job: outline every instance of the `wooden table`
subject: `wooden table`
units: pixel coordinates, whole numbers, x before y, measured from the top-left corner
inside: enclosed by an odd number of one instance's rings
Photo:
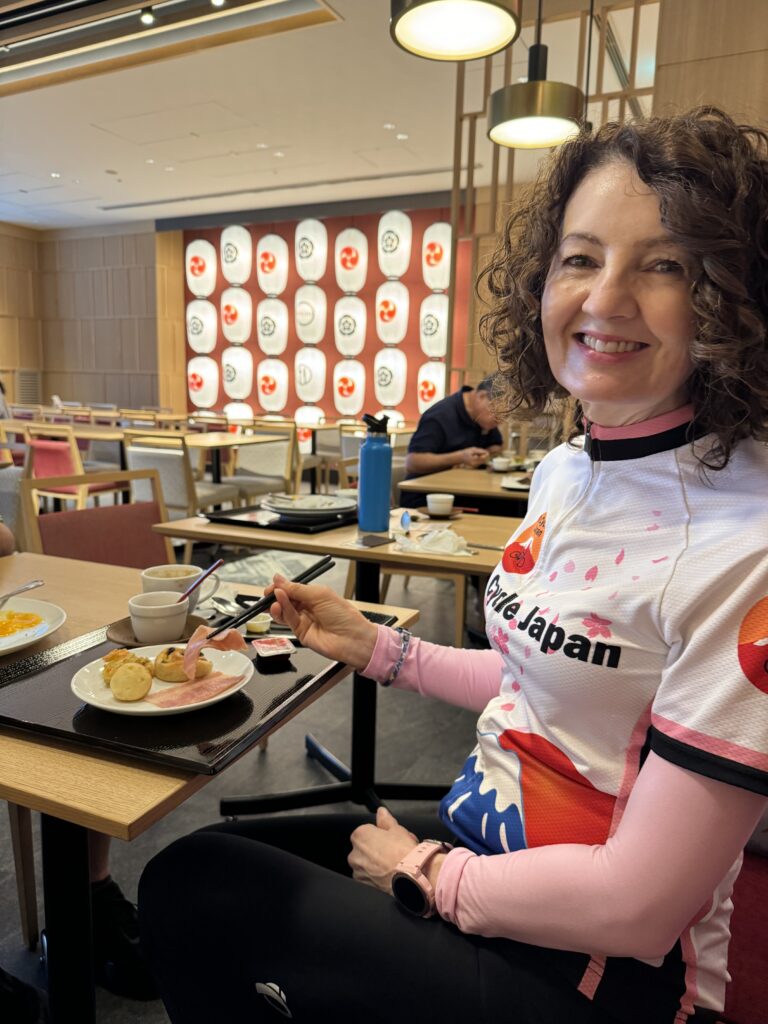
[[[398,551],[394,542],[370,548],[357,546],[358,526],[351,525],[315,534],[270,529],[233,526],[211,523],[201,518],[191,518],[156,525],[152,528],[164,535],[244,547],[267,548],[321,554],[353,559],[356,569],[356,594],[358,599],[377,603],[379,598],[379,572],[383,567],[406,572],[417,569],[466,576],[488,574],[495,569],[505,544],[521,520],[499,516],[466,515],[451,522],[451,527],[471,544],[478,545],[472,557]],[[375,781],[376,712],[377,688],[356,672],[353,684],[351,768],[343,774],[338,771],[338,760],[318,746],[308,747],[308,753],[344,781],[318,788],[262,798],[258,801],[260,811],[279,811],[323,803],[351,800],[373,808],[377,799],[439,799],[448,787],[384,783]],[[253,803],[247,810],[235,800],[226,800],[221,806],[230,814],[254,813]],[[401,510],[394,510],[394,522],[398,521]]]
[[[401,491],[421,493],[450,493],[461,499],[467,504],[479,505],[481,512],[492,510],[500,512],[505,508],[512,512],[518,513],[522,511],[520,503],[527,503],[528,492],[502,489],[501,482],[503,478],[509,475],[520,478],[531,475],[524,472],[515,472],[503,473],[484,468],[479,469],[454,467],[450,469],[405,480],[399,484]]]
[[[93,982],[91,960],[90,909],[86,829],[93,829],[124,840],[132,840],[203,787],[212,777],[146,765],[130,758],[90,752],[84,748],[0,728],[0,798],[42,813],[43,863],[51,1018],[54,1024],[90,1024],[94,1019]],[[23,651],[0,658],[0,666],[81,635],[124,616],[128,598],[140,590],[138,570],[26,553],[0,558],[0,592],[39,575],[47,582],[38,595],[66,609],[69,618],[59,630]],[[388,606],[381,609],[397,616],[400,625],[409,625],[419,617],[416,611]],[[343,668],[312,699],[319,696],[349,673]]]

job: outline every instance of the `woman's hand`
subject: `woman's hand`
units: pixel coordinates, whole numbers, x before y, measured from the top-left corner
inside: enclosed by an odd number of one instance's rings
[[[331,659],[341,661],[355,669],[363,669],[371,659],[377,638],[377,628],[356,609],[327,586],[296,584],[276,574],[272,584],[266,588],[265,594],[274,593],[275,600],[270,609],[273,619],[289,626],[303,645]]]
[[[386,893],[391,894],[392,876],[397,865],[419,842],[416,836],[402,826],[386,808],[380,807],[377,812],[376,823],[362,825],[355,829],[351,836],[352,850],[348,857],[348,862],[353,871],[353,877],[357,880],[375,887]]]

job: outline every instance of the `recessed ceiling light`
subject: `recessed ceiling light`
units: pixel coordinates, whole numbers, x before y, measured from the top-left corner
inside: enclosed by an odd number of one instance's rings
[[[50,173],[51,178],[55,179],[59,179],[62,175],[58,172],[54,172],[56,171]]]
[[[175,170],[174,166],[170,165],[168,165],[164,167],[164,171],[168,172],[172,172]]]
[[[154,24],[155,20],[155,16],[151,8],[148,7],[143,9],[140,14],[140,20],[142,24],[146,26],[150,26]]]
[[[147,158],[145,162],[149,165],[153,165],[155,162],[156,161],[152,158]]]
[[[211,0],[211,5],[216,8],[220,8],[224,6],[225,0]]]
[[[390,122],[386,122],[381,126],[385,130],[390,131],[394,130],[396,127],[395,123]]]
[[[76,184],[80,184],[80,179],[78,178],[74,178],[73,180],[72,178],[72,183]]]
[[[408,140],[409,136],[407,133],[403,132],[398,132],[396,135],[396,139],[399,141],[403,141]]]
[[[274,156],[277,158],[281,158],[285,157],[285,153],[279,150],[274,152]]]
[[[256,145],[256,149],[259,150],[264,150],[269,149],[269,144],[268,144],[264,142],[258,142]]]

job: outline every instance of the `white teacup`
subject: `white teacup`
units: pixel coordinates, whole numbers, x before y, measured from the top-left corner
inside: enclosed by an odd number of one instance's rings
[[[491,463],[492,468],[497,471],[508,471],[511,465],[511,459],[503,456],[496,456],[492,458]]]
[[[454,501],[454,495],[445,493],[432,493],[426,495],[427,507],[430,514],[445,516],[450,515],[453,509]]]
[[[170,643],[180,638],[183,634],[189,610],[189,597],[179,601],[179,592],[171,590],[139,594],[129,599],[128,604],[132,627],[136,639],[144,644]]]
[[[190,564],[168,564],[152,566],[142,571],[141,576],[143,593],[148,593],[160,591],[174,591],[178,593],[183,593],[203,571],[200,567]],[[193,613],[199,601],[208,600],[218,589],[220,582],[216,574],[212,574],[202,586],[189,595],[189,611]]]

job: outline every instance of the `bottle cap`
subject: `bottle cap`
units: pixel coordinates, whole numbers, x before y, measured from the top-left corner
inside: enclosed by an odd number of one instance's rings
[[[385,414],[380,417],[375,417],[370,414],[364,414],[362,418],[368,429],[369,433],[387,434],[387,429],[389,418]]]

